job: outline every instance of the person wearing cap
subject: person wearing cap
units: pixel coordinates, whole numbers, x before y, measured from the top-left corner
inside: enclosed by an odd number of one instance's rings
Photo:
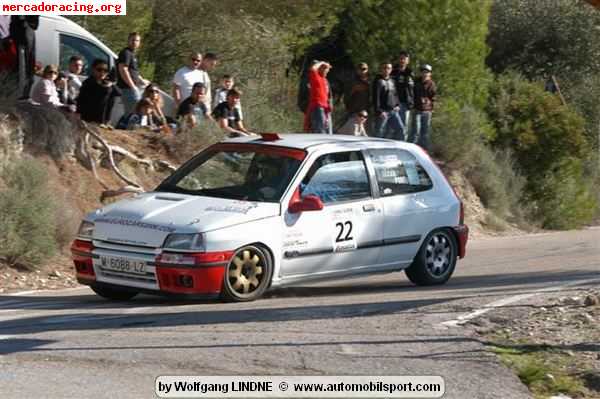
[[[353,80],[347,87],[344,93],[344,104],[349,120],[355,114],[361,111],[370,109],[371,104],[370,93],[369,70],[368,64],[361,62],[356,67],[356,72]]]
[[[42,105],[49,105],[55,107],[64,107],[65,105],[60,101],[56,86],[54,82],[59,73],[57,65],[48,65],[43,69],[42,78],[35,83],[32,89],[31,100]]]
[[[308,72],[309,84],[309,99],[308,106],[305,113],[304,124],[304,128],[306,132],[328,134],[332,134],[331,118],[332,106],[330,102],[330,88],[327,79],[327,75],[332,67],[329,63],[322,61],[316,61],[311,67]]]
[[[366,110],[362,110],[353,114],[349,118],[336,133],[339,134],[359,136],[367,136],[365,125],[368,118],[368,113]]]
[[[404,136],[407,137],[410,124],[410,111],[414,106],[414,77],[412,69],[409,67],[410,59],[410,54],[404,50],[400,52],[398,62],[394,67],[391,76],[395,83],[400,109],[399,114],[404,126]]]
[[[409,142],[415,143],[421,146],[424,150],[429,150],[430,146],[430,140],[429,133],[434,105],[436,98],[436,85],[432,78],[432,67],[425,63],[421,68],[421,76],[415,82],[414,92],[415,112],[415,122],[409,138]]]

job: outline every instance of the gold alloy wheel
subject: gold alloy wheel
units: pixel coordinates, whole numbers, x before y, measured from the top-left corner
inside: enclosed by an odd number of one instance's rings
[[[265,263],[264,255],[259,251],[252,247],[248,247],[236,253],[231,262],[228,269],[228,278],[230,286],[239,296],[246,296],[251,294],[259,288],[265,277],[263,271]]]

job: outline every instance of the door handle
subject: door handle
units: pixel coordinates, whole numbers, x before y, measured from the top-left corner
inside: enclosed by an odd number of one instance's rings
[[[367,204],[363,205],[363,211],[366,212],[371,212],[375,210],[375,206],[372,204]]]

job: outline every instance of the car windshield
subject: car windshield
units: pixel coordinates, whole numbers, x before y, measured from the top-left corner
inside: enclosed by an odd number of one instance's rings
[[[301,160],[297,153],[303,156],[303,152],[291,150],[292,156],[283,151],[266,150],[262,147],[245,149],[241,148],[221,148],[201,154],[178,170],[158,187],[156,191],[179,193],[228,199],[264,202],[279,202],[290,182],[300,166]]]

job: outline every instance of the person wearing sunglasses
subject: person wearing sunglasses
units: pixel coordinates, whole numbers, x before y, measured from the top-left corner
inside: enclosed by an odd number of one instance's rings
[[[409,65],[410,63],[410,56],[407,50],[402,50],[399,55],[398,63],[394,67],[391,75],[392,79],[395,83],[400,108],[399,113],[403,126],[403,136],[407,138],[409,131],[409,127],[411,123],[410,114],[414,106],[414,90],[415,78],[412,70]]]
[[[353,114],[349,118],[335,134],[341,134],[359,136],[367,136],[366,129],[366,122],[368,118],[368,114],[366,110],[362,110]]]
[[[200,68],[203,60],[202,54],[195,52],[190,55],[188,64],[178,69],[173,77],[172,86],[172,94],[177,106],[181,105],[181,102],[191,95],[193,85],[198,82],[204,82],[205,78],[204,73]]]
[[[60,107],[64,107],[64,104],[60,101],[55,82],[58,77],[58,67],[55,65],[47,65],[44,69],[42,75],[42,79],[35,83],[32,90],[31,96],[31,100],[42,105],[47,105],[59,108]]]
[[[109,123],[115,97],[120,96],[122,92],[108,79],[109,67],[107,62],[101,59],[97,59],[93,61],[91,68],[91,76],[86,79],[82,84],[77,101],[77,110],[80,114],[81,119],[87,122],[91,122],[101,124]]]
[[[155,121],[158,126],[163,126],[167,125],[167,118],[164,113],[163,108],[163,99],[160,93],[159,87],[154,83],[150,83],[145,89],[142,98],[145,99],[149,99],[153,105],[153,113]]]

